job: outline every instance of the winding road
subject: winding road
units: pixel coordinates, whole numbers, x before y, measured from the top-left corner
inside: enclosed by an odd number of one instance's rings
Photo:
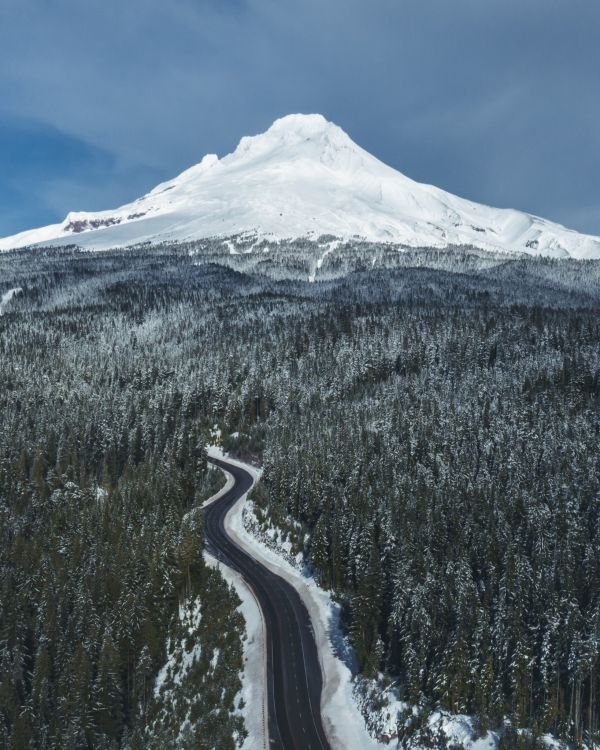
[[[258,562],[245,551],[228,535],[225,525],[225,517],[234,504],[251,489],[253,478],[246,470],[225,460],[210,457],[209,461],[233,476],[234,485],[204,510],[204,530],[207,549],[212,555],[241,574],[254,593],[262,611],[266,627],[267,665],[268,727],[269,747],[275,750],[332,750],[323,728],[320,709],[322,677],[316,644],[313,635],[309,614],[298,593],[290,584]]]

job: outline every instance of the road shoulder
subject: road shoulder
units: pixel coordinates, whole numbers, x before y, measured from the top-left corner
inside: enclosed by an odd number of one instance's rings
[[[266,631],[262,612],[254,594],[241,575],[219,561],[205,550],[204,557],[207,565],[217,568],[225,580],[232,585],[241,601],[241,605],[238,609],[245,619],[246,637],[243,644],[244,658],[244,671],[242,677],[243,688],[241,694],[244,704],[241,711],[248,734],[240,750],[268,750],[267,722],[266,663]],[[221,468],[226,478],[226,483],[216,494],[203,503],[203,507],[210,505],[224,495],[235,483],[233,476]],[[209,456],[234,462],[212,446],[208,450]],[[241,466],[251,472],[255,482],[260,474],[255,467]],[[246,501],[243,495],[241,502]]]

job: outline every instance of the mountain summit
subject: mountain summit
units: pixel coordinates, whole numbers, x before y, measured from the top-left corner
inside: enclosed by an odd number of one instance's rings
[[[491,250],[505,250],[557,257],[600,258],[600,238],[574,232],[560,225],[511,209],[495,209],[462,199],[433,186],[417,183],[378,160],[353,142],[343,130],[320,115],[295,114],[276,120],[265,133],[242,139],[234,152],[220,159],[214,154],[206,155],[201,162],[132,203],[110,211],[69,213],[62,223],[30,231],[0,240],[0,250],[36,244],[51,245],[75,244],[92,249],[104,249],[152,241],[184,241],[208,237],[251,233],[276,239],[326,235],[344,238],[359,237],[369,240],[418,247],[464,244]]]

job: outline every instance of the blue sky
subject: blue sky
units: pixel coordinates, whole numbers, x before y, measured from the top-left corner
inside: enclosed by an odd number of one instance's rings
[[[413,178],[435,184],[460,195],[493,205],[521,208],[587,232],[600,234],[600,2],[591,0],[259,0],[2,0],[0,7],[0,236],[62,219],[69,210],[100,210],[129,201],[199,160],[208,151],[222,155],[234,149],[241,136],[263,131],[276,117],[293,112],[320,112],[344,128],[360,145]]]

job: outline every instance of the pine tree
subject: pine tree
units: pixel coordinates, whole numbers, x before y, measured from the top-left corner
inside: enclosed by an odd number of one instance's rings
[[[112,741],[119,742],[123,728],[123,693],[121,679],[121,668],[119,654],[110,633],[107,629],[104,636],[98,660],[97,675],[94,681],[93,690],[93,712],[96,732]]]

